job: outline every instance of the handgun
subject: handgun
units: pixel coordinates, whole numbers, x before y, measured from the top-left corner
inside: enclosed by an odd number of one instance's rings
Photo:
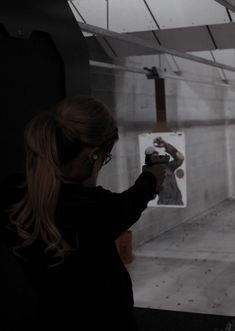
[[[155,164],[168,164],[170,160],[170,156],[168,154],[162,155],[157,152],[152,146],[150,146],[145,149],[145,163],[147,166],[151,166]]]

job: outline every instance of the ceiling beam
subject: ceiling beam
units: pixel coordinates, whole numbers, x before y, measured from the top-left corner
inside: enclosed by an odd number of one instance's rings
[[[147,74],[147,70],[140,68],[127,66],[114,64],[110,63],[103,62],[90,60],[89,63],[91,66],[100,67],[111,69],[118,70],[126,72],[130,72],[142,74],[146,75]]]
[[[235,1],[233,0],[214,0],[219,3],[220,3],[220,4],[234,12],[235,12]]]
[[[101,28],[96,26],[91,25],[80,22],[77,23],[83,31],[91,33],[95,35],[117,39],[122,41],[131,43],[137,45],[163,53],[169,54],[180,58],[214,67],[219,68],[230,71],[235,72],[235,67],[224,64],[206,59],[193,55],[164,47],[156,44],[156,43],[129,35],[125,33],[119,33]]]

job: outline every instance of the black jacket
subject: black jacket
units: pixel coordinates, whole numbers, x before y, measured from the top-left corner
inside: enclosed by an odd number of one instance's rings
[[[140,175],[133,186],[121,193],[113,193],[99,186],[92,188],[86,188],[78,184],[62,183],[56,214],[56,224],[66,241],[75,248],[74,252],[60,265],[48,268],[48,259],[45,255],[43,242],[39,239],[30,247],[21,250],[21,255],[25,259],[20,262],[30,286],[34,289],[37,296],[36,315],[37,324],[45,331],[45,324],[50,325],[50,329],[79,330],[86,331],[91,330],[135,330],[134,322],[132,316],[133,301],[132,284],[129,274],[118,253],[115,241],[119,236],[139,219],[148,202],[154,197],[156,186],[155,177],[147,172]],[[8,179],[1,185],[2,219],[6,208],[13,203],[19,201],[24,195],[27,188],[22,184],[22,178],[15,176]],[[6,229],[5,224],[2,228],[2,237],[9,248],[19,242],[19,238],[14,231]]]

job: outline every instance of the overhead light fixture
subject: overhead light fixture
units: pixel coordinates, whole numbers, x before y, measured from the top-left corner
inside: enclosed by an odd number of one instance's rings
[[[220,4],[234,12],[235,12],[235,0],[214,0],[219,3],[220,3]]]

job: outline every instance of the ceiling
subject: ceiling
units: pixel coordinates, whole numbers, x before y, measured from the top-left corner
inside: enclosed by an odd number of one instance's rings
[[[138,37],[155,45],[180,52],[199,56],[206,59],[235,67],[235,13],[214,0],[111,0],[69,0],[68,2],[72,11],[78,22],[85,23],[111,31],[134,37]],[[94,59],[102,61],[106,61],[128,56],[150,54],[159,54],[158,49],[153,49],[107,36],[101,36],[84,33]],[[221,69],[224,79],[235,79],[235,73]],[[178,69],[178,57],[172,55],[175,65]]]

